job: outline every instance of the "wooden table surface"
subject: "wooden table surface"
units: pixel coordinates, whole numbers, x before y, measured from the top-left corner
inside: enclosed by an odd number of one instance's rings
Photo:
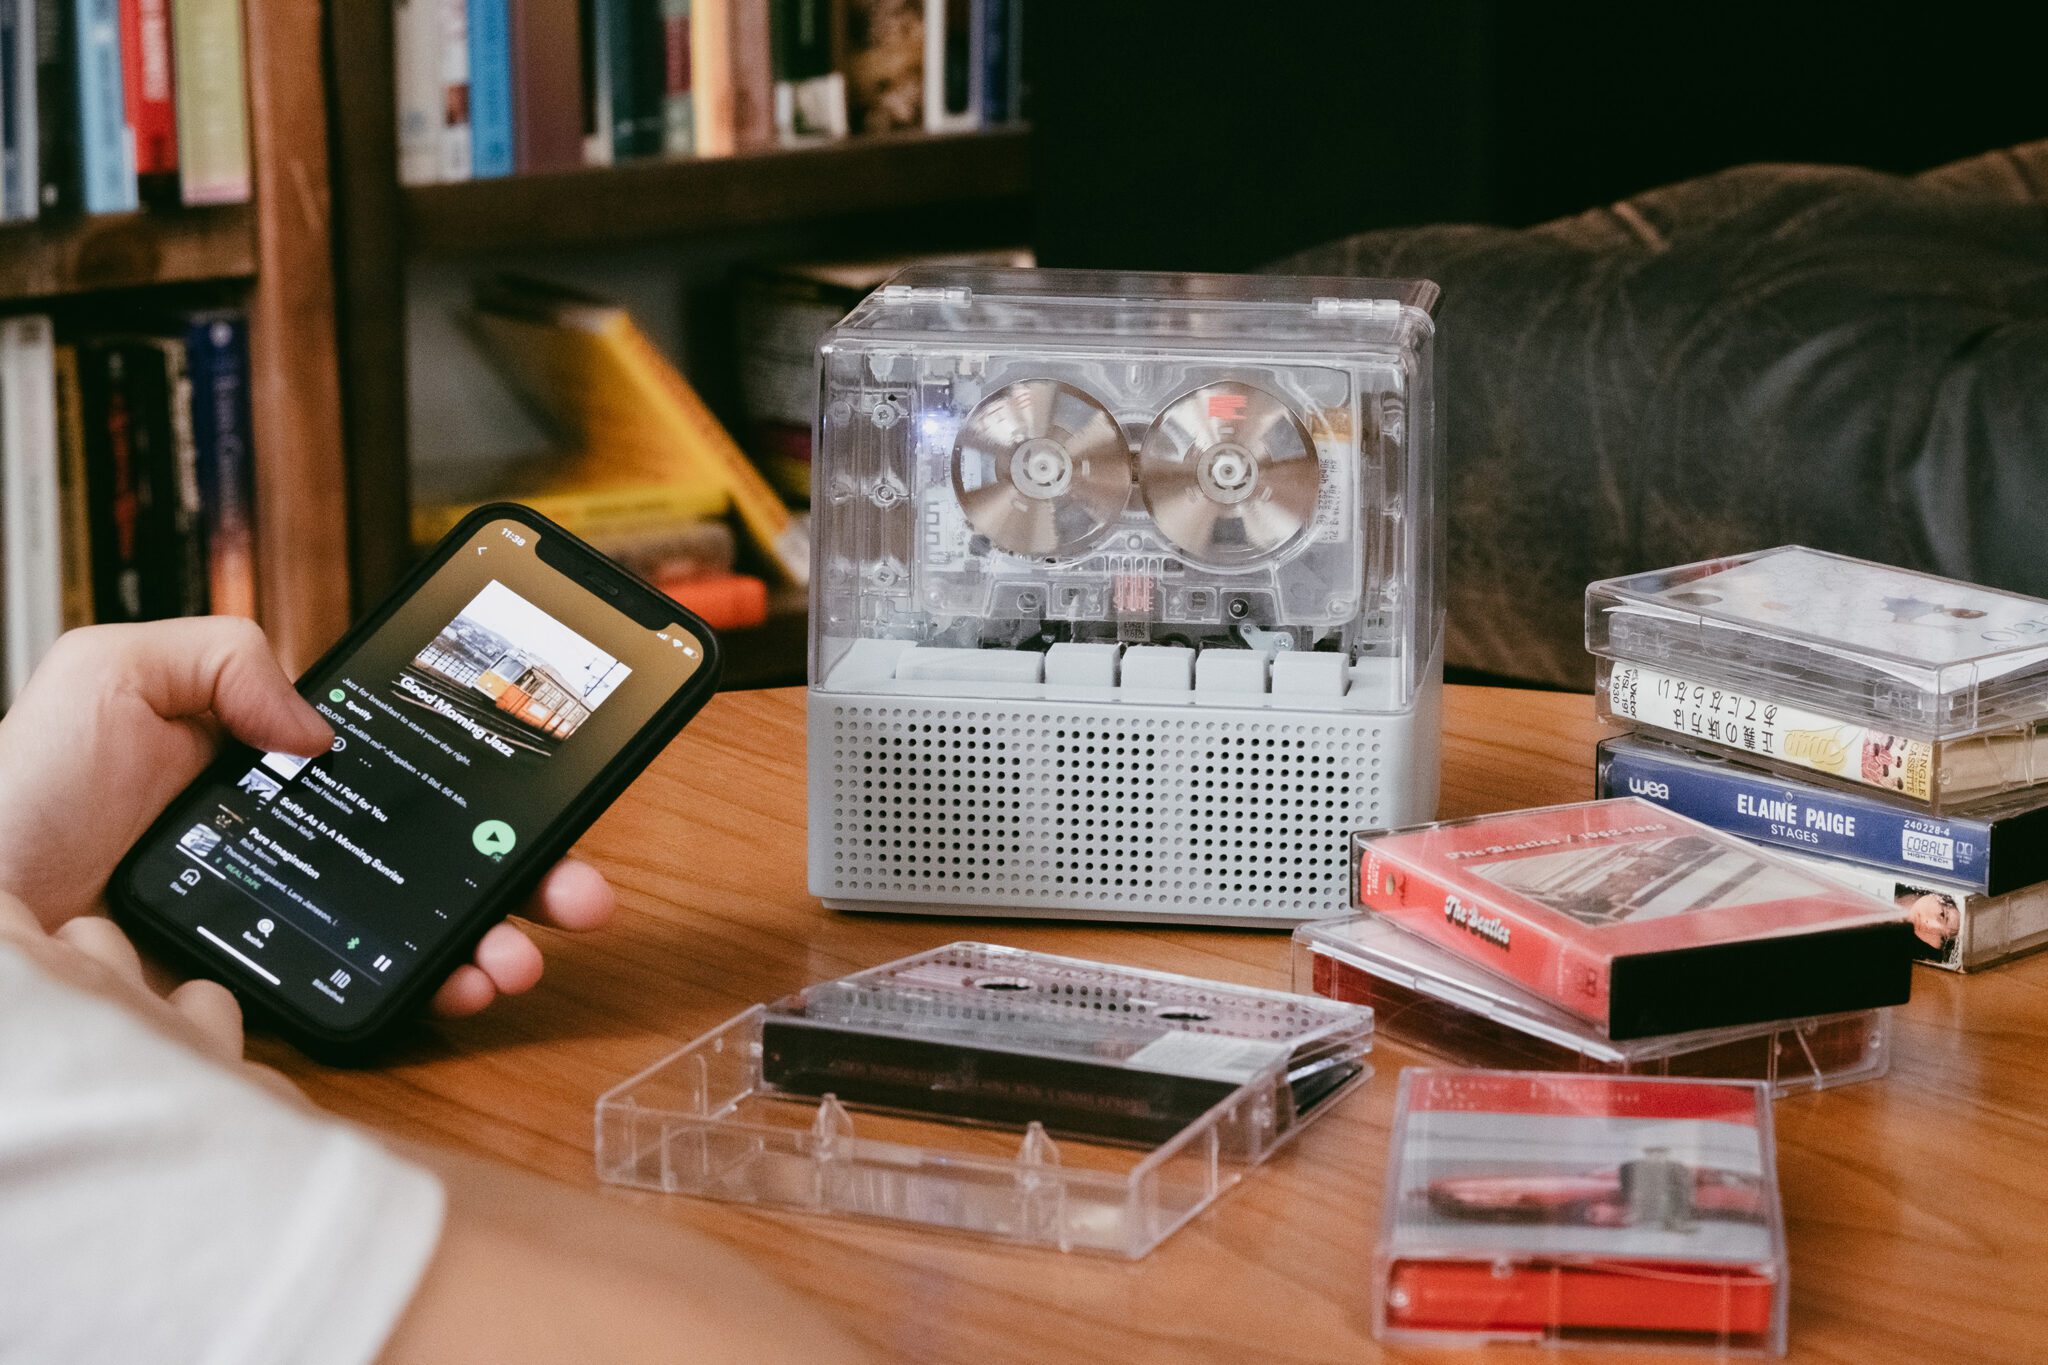
[[[1383,1042],[1367,1084],[1199,1218],[1138,1263],[982,1244],[964,1238],[600,1187],[592,1170],[593,1101],[611,1085],[754,1002],[912,952],[967,937],[1268,987],[1288,985],[1286,932],[1122,927],[841,914],[822,909],[805,891],[804,731],[800,690],[720,695],[584,839],[580,851],[613,878],[622,906],[611,928],[583,938],[542,931],[550,965],[541,987],[467,1022],[437,1025],[381,1070],[338,1073],[260,1045],[322,1105],[386,1131],[487,1155],[701,1229],[749,1252],[824,1299],[889,1359],[1035,1365],[1051,1361],[1350,1361],[1382,1358],[1369,1335],[1368,1283],[1396,1074],[1421,1056]],[[1889,1077],[1778,1103],[1779,1165],[1792,1252],[1792,1358],[1849,1362],[2043,1358],[2048,1335],[2048,954],[1968,978],[1924,970],[1897,1022]],[[1448,817],[1586,798],[1597,728],[1587,696],[1450,688],[1441,815]],[[1445,1351],[1387,1352],[1386,1358],[1450,1359]],[[1510,1346],[1492,1357],[1553,1360]]]

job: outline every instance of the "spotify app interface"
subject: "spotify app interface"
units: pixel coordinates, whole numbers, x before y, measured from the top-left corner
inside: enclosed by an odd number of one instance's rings
[[[702,642],[681,627],[638,623],[538,556],[541,531],[509,519],[486,524],[356,651],[302,688],[336,733],[331,751],[316,758],[257,753],[222,780],[201,786],[181,807],[171,834],[135,864],[131,889],[181,929],[238,963],[256,991],[269,987],[318,1022],[342,1029],[366,1019],[387,989],[460,929],[521,845],[542,835],[703,663]]]

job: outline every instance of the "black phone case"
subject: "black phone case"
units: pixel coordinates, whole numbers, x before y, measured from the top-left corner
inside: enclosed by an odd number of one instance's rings
[[[106,892],[113,916],[132,936],[166,958],[230,987],[249,1013],[313,1058],[346,1066],[366,1060],[387,1044],[455,967],[470,959],[480,938],[526,899],[546,872],[674,738],[715,692],[723,664],[719,644],[708,626],[657,589],[536,512],[512,502],[480,506],[461,521],[382,603],[301,674],[297,686],[326,669],[375,631],[483,524],[505,518],[521,521],[576,548],[636,590],[649,594],[703,643],[704,664],[618,755],[599,781],[588,788],[529,847],[523,839],[502,889],[472,910],[470,921],[437,952],[422,958],[368,1021],[345,1034],[322,1028],[230,979],[184,935],[173,932],[131,888],[131,875],[140,852],[168,832],[190,786],[175,798],[118,864]],[[232,742],[194,785],[246,767],[253,750]]]

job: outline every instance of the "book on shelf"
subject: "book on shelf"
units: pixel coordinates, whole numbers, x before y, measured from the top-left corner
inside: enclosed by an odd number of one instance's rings
[[[125,98],[135,142],[135,170],[147,199],[175,198],[178,167],[170,0],[120,0],[122,59]]]
[[[83,166],[84,208],[93,214],[135,210],[139,201],[134,156],[134,136],[126,106],[120,36],[119,0],[76,0],[72,12],[75,36],[77,115]]]
[[[723,520],[677,520],[673,518],[637,526],[619,524],[587,528],[582,538],[610,558],[654,583],[711,577],[735,571],[738,544],[730,526]]]
[[[214,613],[255,617],[257,608],[249,345],[246,319],[238,312],[219,310],[193,314],[183,321],[183,344],[190,385],[189,423],[195,452],[208,607]]]
[[[35,182],[34,156],[35,46],[33,0],[0,0],[0,221],[18,221],[36,216],[39,190]]]
[[[90,517],[76,346],[61,343],[53,349],[53,363],[57,424],[55,438],[57,448],[62,592],[62,628],[67,630],[93,622],[93,569],[90,551]]]
[[[64,627],[63,517],[53,334],[49,318],[30,314],[0,320],[0,514],[0,545],[4,545],[4,567],[0,567],[4,628],[5,699],[10,705],[30,672]]]
[[[510,0],[513,140],[517,169],[521,174],[571,169],[583,163],[582,77],[578,0]]]
[[[188,206],[246,203],[251,197],[252,174],[249,147],[243,23],[240,0],[171,0],[175,102],[177,116],[178,166],[181,201]]]
[[[146,336],[139,339],[139,352],[151,366],[154,400],[152,410],[160,446],[158,461],[164,472],[167,561],[174,569],[174,596],[165,615],[201,615],[209,610],[208,569],[203,529],[198,458],[192,423],[193,390],[187,363],[187,349],[183,337]]]
[[[36,163],[24,171],[39,190],[36,214],[67,215],[80,211],[84,203],[83,162],[78,114],[77,30],[69,19],[66,0],[36,0],[33,9],[34,90],[31,103],[34,119],[34,135],[24,137],[24,153],[32,150]]]
[[[655,586],[716,630],[727,631],[750,629],[765,624],[769,614],[769,597],[766,582],[757,576],[732,572],[671,576],[655,580]]]
[[[836,139],[853,132],[960,131],[989,127],[1020,115],[1022,0],[393,0],[400,178],[411,185],[661,158],[715,156]],[[429,128],[442,146],[429,156]]]
[[[107,452],[116,466],[126,461],[125,476],[116,468],[116,484],[125,478],[127,508],[117,499],[115,515],[133,521],[132,558],[133,589],[124,580],[116,596],[131,620],[150,620],[205,613],[207,605],[196,503],[196,456],[189,440],[189,385],[185,382],[182,342],[138,333],[100,338],[93,343],[109,393]]]
[[[461,181],[471,178],[473,166],[473,137],[470,106],[468,20],[467,0],[438,0],[441,10],[439,72],[441,90],[440,171],[442,180]]]
[[[966,131],[982,126],[984,97],[983,34],[976,23],[979,0],[925,0],[923,81],[924,85],[924,129],[936,133]]]
[[[981,42],[983,120],[987,126],[999,126],[1022,117],[1023,77],[1021,61],[1022,41],[1023,0],[982,0],[977,12]]]
[[[840,29],[830,0],[773,0],[770,14],[775,140],[786,146],[846,137],[849,128],[845,80],[840,68]]]
[[[515,277],[498,277],[478,287],[474,323],[487,351],[537,416],[569,447],[685,462],[706,485],[724,490],[751,541],[782,578],[798,586],[809,581],[808,533],[684,378],[619,305],[582,292]]]
[[[608,538],[644,535],[721,517],[732,505],[724,488],[701,477],[696,465],[658,455],[642,446],[602,448],[569,458],[552,452],[517,460],[422,466],[419,472],[410,530],[416,545],[431,546],[478,506],[505,499],[521,502],[578,536],[596,543]]]
[[[476,180],[511,175],[515,169],[511,19],[508,0],[466,0],[466,31],[468,47],[469,103],[471,122],[471,176]]]
[[[106,623],[145,620],[142,579],[144,523],[154,508],[154,491],[134,449],[134,392],[123,351],[98,339],[81,344],[78,353],[82,401],[86,417],[84,428],[94,586],[94,620]]]
[[[441,144],[444,100],[440,64],[446,0],[393,0],[394,77],[399,177],[402,185],[432,184],[442,179]]]
[[[246,324],[239,312],[219,311],[169,316],[145,330],[61,337],[40,316],[0,320],[0,573],[6,686],[16,688],[62,630],[101,621],[132,621],[211,612],[253,615],[256,607]]]
[[[247,201],[250,185],[240,0],[0,0],[0,222],[85,213],[125,213],[144,205],[207,205]]]
[[[924,69],[925,57],[924,0],[845,0],[843,58],[851,128],[857,133],[870,134],[906,131],[924,127],[925,90]]]
[[[580,103],[584,165],[607,166],[612,163],[610,61],[606,43],[607,25],[601,21],[602,8],[608,0],[578,0]]]
[[[723,488],[702,479],[693,463],[649,460],[645,449],[570,456],[550,452],[508,462],[481,460],[427,465],[417,471],[411,534],[417,546],[428,548],[477,507],[498,500],[520,501],[692,609],[716,629],[738,629],[760,624],[767,617],[768,587],[759,576],[736,571],[736,539],[722,520],[732,502]]]
[[[600,49],[605,56],[611,132],[610,159],[613,163],[657,155],[661,151],[664,125],[663,110],[667,63],[660,0],[597,0],[595,20],[600,30]]]
[[[695,150],[701,155],[720,156],[770,145],[774,141],[769,16],[766,0],[691,0],[691,90],[694,107]]]
[[[664,60],[663,113],[663,152],[670,156],[689,156],[698,151],[693,89],[692,32],[692,0],[662,0],[662,43]]]

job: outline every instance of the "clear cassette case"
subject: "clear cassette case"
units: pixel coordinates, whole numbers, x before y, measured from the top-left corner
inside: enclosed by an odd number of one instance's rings
[[[1638,1039],[1857,1012],[1905,1003],[1911,987],[1914,934],[1899,907],[1802,870],[1776,854],[1636,797],[1497,813],[1355,837],[1354,908],[1371,912],[1567,1012],[1610,1039]]]
[[[1031,697],[1043,686],[1190,689],[1201,655],[1215,652],[1218,690],[1233,695],[1349,697],[1355,710],[1402,711],[1423,687],[1440,619],[1430,348],[1435,287],[1425,282],[985,269],[904,272],[855,310],[824,344],[814,494],[814,685],[889,691],[892,684],[977,684]],[[1268,677],[1266,663],[1288,652],[1326,655],[1333,674],[1306,685]],[[1130,647],[1182,653],[1123,657]]]
[[[1593,583],[1587,593],[1587,645],[1599,659],[1596,696],[1602,716],[1733,751],[1771,768],[1900,794],[1934,809],[1951,809],[2048,781],[2048,602],[1793,546]]]
[[[1762,1083],[1774,1098],[1878,1078],[1889,1068],[1890,1011],[1878,1009],[1820,1018],[1699,1031],[1633,1040],[1613,1040],[1567,1012],[1376,916],[1368,915],[1302,926],[1293,934],[1295,990],[1372,1008],[1377,1040],[1401,1043],[1463,1065],[1509,1069],[1746,1080]]]
[[[1959,973],[1981,970],[2048,947],[2048,881],[1993,897],[1919,874],[1894,872],[1835,859],[1781,850],[1780,854],[1817,875],[1873,897],[1893,901],[1914,925],[1920,962]]]
[[[598,1175],[608,1182],[772,1207],[941,1228],[1012,1242],[1139,1257],[1202,1209],[1366,1076],[1373,1016],[1357,1006],[975,943],[957,943],[754,1007],[610,1091],[597,1104]]]
[[[1778,1188],[1771,1108],[1763,1086],[1745,1082],[1416,1068],[1402,1072],[1389,1154],[1374,1286],[1376,1335],[1396,1343],[1472,1346],[1491,1342],[1686,1348],[1719,1354],[1782,1355],[1786,1341],[1789,1268]]]

